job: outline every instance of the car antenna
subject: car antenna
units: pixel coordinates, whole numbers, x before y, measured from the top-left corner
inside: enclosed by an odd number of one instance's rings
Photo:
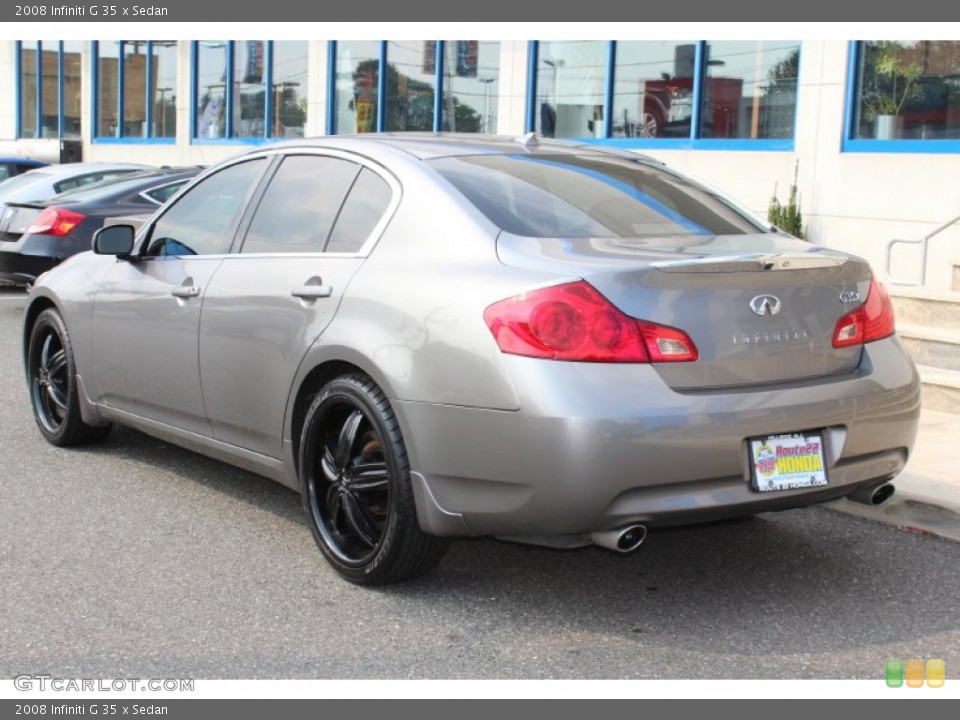
[[[539,142],[535,132],[531,132],[524,135],[513,138],[515,142],[526,148],[535,148],[540,146]]]

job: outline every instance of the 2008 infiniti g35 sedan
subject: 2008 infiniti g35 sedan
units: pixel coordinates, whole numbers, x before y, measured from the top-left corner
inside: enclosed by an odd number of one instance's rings
[[[654,528],[805,506],[845,496],[879,503],[893,490],[887,482],[903,468],[914,442],[920,405],[917,373],[895,334],[891,300],[864,260],[786,237],[706,188],[643,156],[532,138],[385,136],[332,138],[259,148],[208,170],[181,191],[137,232],[123,225],[101,229],[92,248],[38,279],[25,316],[25,365],[35,419],[44,438],[61,447],[97,440],[116,422],[265,475],[301,492],[315,541],[330,564],[350,581],[375,585],[419,576],[438,563],[452,537],[485,535],[557,547],[594,544],[629,552]]]

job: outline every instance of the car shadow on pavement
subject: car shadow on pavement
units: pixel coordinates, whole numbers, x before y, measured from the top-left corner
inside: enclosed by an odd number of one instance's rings
[[[643,645],[748,656],[840,652],[897,645],[939,633],[960,632],[960,577],[944,572],[942,584],[924,581],[932,568],[954,568],[960,560],[960,544],[902,531],[818,507],[694,527],[653,531],[639,551],[625,556],[597,548],[562,551],[485,539],[455,541],[441,565],[427,576],[407,583],[372,589],[352,587],[317,559],[318,584],[341,586],[345,599],[372,592],[385,604],[406,607],[413,603],[430,603],[430,612],[463,619],[462,628],[450,631],[451,642],[470,642],[477,629],[491,623],[547,633],[586,633]],[[274,482],[125,428],[115,428],[105,442],[79,451],[143,464],[189,486],[195,483],[268,512],[310,538],[298,495]]]

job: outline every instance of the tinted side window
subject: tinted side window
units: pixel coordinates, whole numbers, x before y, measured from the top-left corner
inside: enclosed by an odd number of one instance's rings
[[[242,253],[281,253],[322,251],[335,219],[360,168],[357,164],[342,159],[318,156],[300,155],[285,158],[264,194],[251,223],[242,249]]]
[[[152,230],[147,255],[202,255],[221,254],[227,252],[231,244],[233,230],[247,199],[266,166],[265,158],[260,158],[233,165],[206,178],[183,196],[157,221]]]
[[[341,211],[326,248],[326,252],[354,252],[358,251],[382,217],[390,203],[392,192],[388,184],[374,172],[364,168],[357,179]]]
[[[186,183],[187,179],[182,180],[157,188],[146,191],[145,194],[158,203],[162,204],[181,188]]]

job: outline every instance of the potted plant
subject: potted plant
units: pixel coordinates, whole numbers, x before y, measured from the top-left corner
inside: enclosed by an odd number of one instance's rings
[[[909,45],[899,41],[880,41],[866,44],[864,61],[863,84],[861,95],[866,119],[873,122],[874,130],[873,137],[877,139],[890,139],[899,135],[900,114],[906,102],[919,96],[921,89],[917,82],[923,73],[923,66],[909,59]]]

